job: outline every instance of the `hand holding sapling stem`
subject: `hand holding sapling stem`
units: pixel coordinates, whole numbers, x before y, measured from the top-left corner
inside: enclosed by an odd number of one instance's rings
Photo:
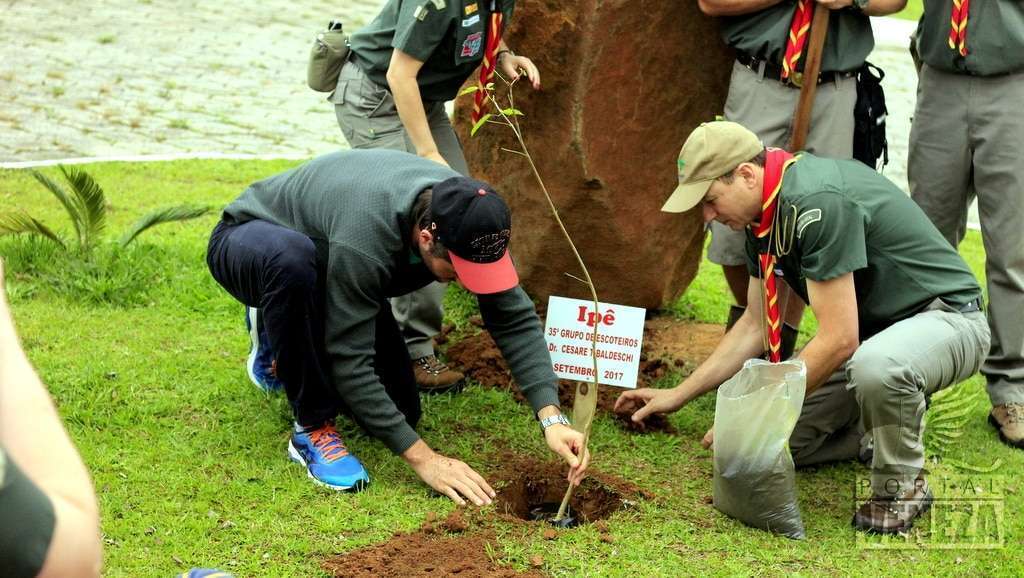
[[[570,469],[566,479],[573,485],[578,485],[585,476],[585,471],[589,464],[590,455],[586,447],[584,434],[562,424],[555,424],[548,427],[544,430],[545,440],[551,450],[562,457],[569,464]],[[548,406],[538,411],[538,418],[542,419],[557,414],[560,410],[555,406]]]

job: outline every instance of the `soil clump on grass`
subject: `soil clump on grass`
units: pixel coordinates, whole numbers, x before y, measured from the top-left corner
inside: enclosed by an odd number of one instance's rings
[[[478,533],[461,536],[442,536],[434,535],[436,528],[430,532],[399,533],[387,542],[362,548],[326,561],[323,566],[327,571],[340,578],[394,578],[440,576],[457,576],[495,578],[539,578],[545,575],[537,571],[519,572],[511,568],[501,566],[489,558],[488,551],[501,553],[500,543],[492,533]]]
[[[647,387],[671,371],[680,371],[687,373],[708,357],[725,332],[721,325],[688,323],[667,317],[656,317],[645,322],[638,387]],[[512,375],[497,346],[487,331],[484,330],[450,345],[445,354],[455,367],[483,386],[511,391],[518,402],[526,403],[525,398],[513,384]],[[651,415],[643,425],[633,423],[628,417],[613,413],[614,404],[622,390],[601,385],[598,395],[598,412],[611,416],[626,430],[640,432],[661,432],[673,434],[677,431],[665,416]],[[576,381],[559,380],[559,401],[564,408],[571,408],[575,399]]]

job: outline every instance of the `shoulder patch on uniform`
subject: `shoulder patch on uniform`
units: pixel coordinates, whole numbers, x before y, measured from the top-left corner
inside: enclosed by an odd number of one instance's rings
[[[816,208],[814,209],[808,210],[800,214],[797,220],[796,233],[797,238],[801,238],[803,232],[806,227],[818,221],[822,220],[822,212],[820,208]]]
[[[474,57],[480,52],[483,38],[481,32],[476,32],[467,36],[462,45],[461,54],[462,57]]]

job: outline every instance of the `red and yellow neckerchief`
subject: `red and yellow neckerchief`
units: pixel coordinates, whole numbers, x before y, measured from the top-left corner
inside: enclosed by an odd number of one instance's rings
[[[491,82],[496,65],[498,53],[501,42],[503,23],[503,12],[498,8],[497,1],[491,0],[489,22],[485,49],[480,71],[479,88],[476,92],[471,118],[474,127],[483,115],[483,107],[487,92],[486,87]]]
[[[763,287],[763,298],[762,309],[764,313],[765,325],[764,333],[769,360],[774,363],[781,361],[781,318],[778,301],[778,291],[774,272],[778,255],[773,250],[773,238],[777,238],[780,229],[776,225],[778,200],[784,171],[799,158],[781,149],[769,148],[766,151],[762,197],[762,213],[758,222],[751,225],[754,235],[759,241],[759,266]]]

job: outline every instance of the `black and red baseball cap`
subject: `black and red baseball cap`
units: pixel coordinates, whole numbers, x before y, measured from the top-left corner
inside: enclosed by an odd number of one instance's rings
[[[468,291],[477,294],[489,294],[502,292],[518,285],[519,280],[508,250],[511,233],[511,217],[509,207],[488,183],[461,176],[447,179],[434,186],[431,203],[431,230],[436,240],[445,246],[460,282]]]

